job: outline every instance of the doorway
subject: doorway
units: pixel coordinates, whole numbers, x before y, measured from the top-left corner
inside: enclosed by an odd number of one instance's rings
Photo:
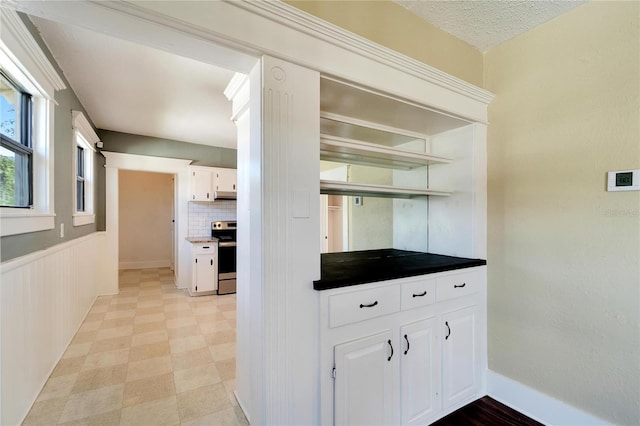
[[[120,220],[119,233],[119,269],[139,269],[168,267],[174,270],[174,240],[174,182],[175,178],[172,174],[126,170],[120,170],[119,175],[119,216]]]

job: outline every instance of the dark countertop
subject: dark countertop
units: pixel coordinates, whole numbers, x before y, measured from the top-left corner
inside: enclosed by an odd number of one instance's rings
[[[464,258],[419,252],[391,249],[381,249],[351,252],[327,253],[321,255],[321,279],[314,282],[314,290],[324,290],[367,283],[421,275],[485,265],[487,260]]]

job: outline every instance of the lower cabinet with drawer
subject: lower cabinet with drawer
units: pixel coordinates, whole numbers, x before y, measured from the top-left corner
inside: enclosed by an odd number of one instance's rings
[[[191,296],[196,296],[214,294],[217,289],[217,243],[214,242],[210,243],[191,243],[191,260],[192,264],[191,273],[191,284],[188,290]]]
[[[348,425],[353,424],[384,425],[388,424],[427,425],[482,395],[483,385],[482,375],[486,365],[486,278],[483,268],[474,268],[473,272],[442,274],[399,280],[335,290],[321,299],[327,316],[322,332],[322,363],[332,372],[321,381],[322,405],[322,424]],[[467,283],[457,295],[448,291],[437,293],[441,283],[460,285],[459,279]]]

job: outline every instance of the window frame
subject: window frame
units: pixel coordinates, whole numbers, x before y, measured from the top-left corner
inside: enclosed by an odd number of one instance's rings
[[[25,25],[16,11],[9,9],[3,9],[0,15],[0,66],[11,79],[32,96],[32,188],[33,194],[31,208],[0,207],[0,237],[53,229],[55,225],[54,196],[54,131],[55,91],[66,89],[66,85]]]
[[[31,208],[33,205],[33,160],[32,125],[33,121],[32,106],[32,95],[25,90],[13,81],[13,79],[0,69],[0,78],[2,78],[20,95],[19,106],[20,104],[18,117],[20,130],[18,139],[11,138],[3,134],[0,134],[0,145],[5,149],[13,152],[16,154],[20,153],[27,156],[28,160],[27,167],[27,190],[28,192],[26,205],[0,205],[0,207],[7,208]]]
[[[72,146],[73,153],[72,154],[73,162],[72,166],[73,222],[73,226],[80,226],[95,223],[95,205],[94,200],[95,188],[94,177],[96,145],[100,140],[85,115],[79,111],[72,111],[73,134],[74,142]],[[81,148],[83,156],[82,161],[84,168],[84,175],[82,179],[84,190],[83,204],[84,210],[78,210],[78,193],[77,186],[78,180],[79,148]]]

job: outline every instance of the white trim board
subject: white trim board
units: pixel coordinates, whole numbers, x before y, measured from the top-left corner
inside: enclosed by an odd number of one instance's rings
[[[605,421],[534,389],[499,374],[491,370],[487,370],[486,377],[488,396],[541,423],[549,425],[601,426],[611,424]]]
[[[137,261],[119,261],[119,270],[134,269],[141,269],[158,268],[171,267],[171,259],[165,259],[163,260],[159,260]]]

